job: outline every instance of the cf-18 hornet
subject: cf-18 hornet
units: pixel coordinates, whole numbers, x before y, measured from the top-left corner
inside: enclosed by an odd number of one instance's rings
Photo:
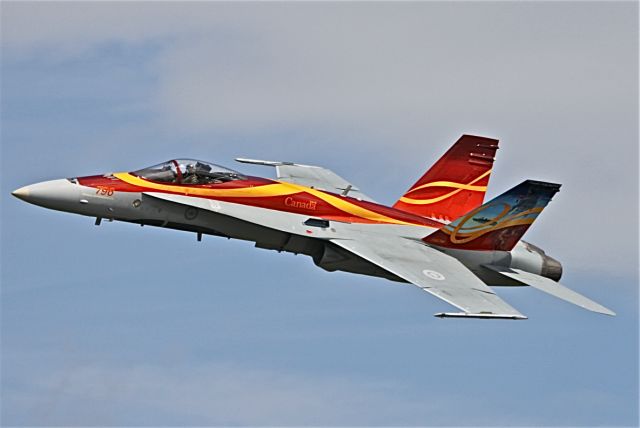
[[[436,317],[519,319],[527,318],[499,297],[489,286],[530,286],[591,311],[615,316],[610,310],[560,284],[562,265],[540,248],[521,239],[561,186],[543,181],[526,180],[483,204],[498,144],[496,139],[464,135],[391,207],[376,202],[355,186],[328,169],[310,165],[239,158],[238,162],[276,167],[276,180],[251,176],[207,162],[188,159],[176,159],[140,170],[45,181],[15,190],[12,194],[27,202],[52,209],[94,217],[98,226],[102,219],[114,220],[193,232],[199,241],[205,234],[256,242],[255,247],[311,256],[316,265],[328,271],[342,271],[379,277],[414,285],[456,307],[461,312],[439,312]]]

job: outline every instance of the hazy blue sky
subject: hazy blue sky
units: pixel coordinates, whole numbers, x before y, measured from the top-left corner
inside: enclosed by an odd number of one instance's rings
[[[638,425],[638,2],[499,3],[108,3],[2,3],[1,122],[2,162],[2,425],[564,425]],[[488,198],[528,178],[564,183],[562,189],[525,237],[564,263],[564,284],[617,311],[615,318],[594,314],[530,289],[497,289],[498,294],[530,318],[524,322],[440,320],[431,315],[451,307],[414,287],[316,268],[308,258],[255,249],[248,243],[208,237],[198,244],[194,234],[116,223],[93,227],[93,219],[44,210],[10,197],[14,188],[48,179],[136,169],[176,157],[201,158],[254,174],[272,175],[272,170],[233,164],[233,157],[242,156],[325,165],[348,178],[377,200],[392,204],[461,133],[473,133],[501,139]]]

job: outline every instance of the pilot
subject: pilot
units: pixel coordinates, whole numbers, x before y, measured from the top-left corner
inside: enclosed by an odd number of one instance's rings
[[[198,177],[196,165],[192,164],[188,164],[186,168],[186,171],[182,178],[182,183],[187,184],[199,184],[199,177]]]

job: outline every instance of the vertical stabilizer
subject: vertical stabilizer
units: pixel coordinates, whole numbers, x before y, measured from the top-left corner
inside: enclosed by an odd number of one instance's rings
[[[509,251],[514,247],[561,186],[558,184],[528,180],[511,189],[487,203],[475,209],[436,231],[424,239],[426,243],[442,247],[466,250],[489,251]]]
[[[464,135],[394,204],[394,208],[425,217],[446,221],[450,221],[457,218],[482,204],[487,187],[496,152],[498,148],[498,140],[478,136]]]

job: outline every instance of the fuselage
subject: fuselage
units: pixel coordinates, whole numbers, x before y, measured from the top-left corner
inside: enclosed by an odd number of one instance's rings
[[[265,178],[248,176],[215,165],[197,161],[192,164],[206,169],[206,175],[188,168],[188,161],[172,161],[135,172],[114,173],[48,181],[24,187],[13,192],[16,197],[47,208],[95,217],[97,225],[103,219],[176,229],[196,233],[199,239],[206,234],[255,242],[256,247],[309,255],[319,267],[331,271],[338,270],[380,277],[403,282],[394,275],[336,247],[329,240],[334,238],[355,239],[363,234],[390,235],[420,240],[443,226],[446,222],[420,216],[379,204],[324,190]],[[482,264],[505,265],[548,276],[550,266],[558,268],[559,264],[538,248],[522,241],[511,251],[460,251],[441,249],[459,259],[486,282],[492,285],[520,285],[483,268]]]

